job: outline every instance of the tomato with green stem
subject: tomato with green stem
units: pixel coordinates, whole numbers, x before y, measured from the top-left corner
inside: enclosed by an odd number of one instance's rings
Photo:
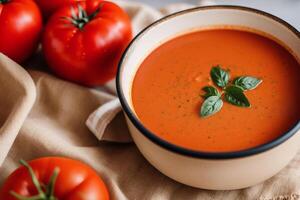
[[[28,163],[24,161],[21,161],[22,166],[15,171],[8,177],[0,191],[0,199],[7,200],[93,200],[109,200],[109,196],[108,191],[104,183],[94,170],[81,162],[67,158],[55,157],[47,157],[34,160]]]
[[[38,7],[33,0],[0,0],[0,52],[6,55],[15,61],[20,63],[26,60],[33,54],[37,47],[42,29],[42,17]]]
[[[123,52],[132,38],[132,32],[130,20],[126,12],[117,5],[111,2],[100,0],[88,0],[83,2],[73,4],[70,6],[66,6],[58,10],[49,20],[46,26],[43,37],[43,51],[47,62],[50,68],[59,76],[67,80],[89,86],[94,86],[101,85],[114,78],[116,74],[118,64]]]

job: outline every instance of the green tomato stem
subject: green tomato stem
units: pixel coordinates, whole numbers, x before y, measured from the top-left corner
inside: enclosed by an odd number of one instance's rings
[[[9,193],[17,199],[20,200],[46,200],[44,196],[38,195],[30,197],[25,197],[20,195],[13,191],[12,191]]]
[[[4,4],[9,2],[11,0],[0,0],[0,4]]]
[[[78,6],[78,14],[76,14],[76,12],[72,6],[71,9],[71,17],[62,17],[62,19],[69,21],[73,25],[79,29],[82,30],[86,24],[92,20],[98,15],[100,11],[103,6],[103,4],[100,5],[91,15],[87,15],[87,13],[82,7],[79,3]]]
[[[56,199],[54,195],[54,191],[55,185],[59,172],[59,168],[55,168],[53,173],[50,179],[49,183],[47,187],[46,194],[49,198],[49,200],[54,200]]]
[[[29,172],[32,179],[34,185],[38,191],[39,195],[40,194],[44,193],[38,180],[33,170],[27,162],[23,160],[20,160],[20,162],[22,165],[26,167]]]
[[[39,181],[30,165],[25,161],[24,160],[20,160],[21,165],[25,166],[29,173],[33,183],[38,192],[39,193],[35,196],[29,197],[25,197],[19,194],[14,191],[10,191],[10,194],[19,200],[57,200],[57,199],[54,195],[54,191],[55,185],[59,172],[59,168],[55,168],[53,173],[49,181],[48,185],[45,186],[46,192],[43,191],[41,184]]]

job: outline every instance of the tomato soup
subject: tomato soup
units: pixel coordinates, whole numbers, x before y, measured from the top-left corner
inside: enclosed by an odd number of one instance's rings
[[[176,145],[190,149],[209,152],[227,152],[248,149],[271,141],[290,130],[300,120],[300,67],[298,62],[289,51],[277,42],[269,37],[248,30],[222,29],[217,28],[189,33],[170,40],[155,49],[143,62],[137,72],[133,82],[132,91],[132,101],[135,112],[146,128],[161,138]],[[246,95],[251,104],[250,108],[237,107],[224,101],[222,109],[217,113],[211,116],[203,118],[199,113],[204,100],[201,96],[203,94],[202,87],[213,84],[210,75],[210,70],[217,64],[229,70],[231,78],[246,75],[258,77],[263,81],[255,90],[246,91]]]

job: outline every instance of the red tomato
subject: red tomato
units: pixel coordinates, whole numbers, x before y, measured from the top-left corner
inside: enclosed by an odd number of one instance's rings
[[[48,17],[59,8],[66,5],[73,3],[81,0],[35,0],[36,4],[37,3],[41,10],[45,18],[49,18]]]
[[[29,168],[22,166],[12,173],[5,182],[0,192],[0,200],[14,200],[23,199],[20,197],[28,197],[25,199],[56,200],[108,200],[109,196],[107,188],[96,172],[86,165],[78,161],[65,158],[55,157],[47,157],[31,161],[28,164],[33,171],[33,178],[30,174]],[[37,184],[34,184],[34,177],[37,181]],[[38,195],[42,196],[39,198],[34,198]],[[19,194],[19,198],[15,196]]]
[[[58,10],[49,20],[43,36],[43,51],[48,64],[53,71],[60,76],[65,79],[86,85],[91,86],[101,85],[115,77],[119,60],[122,54],[132,37],[130,20],[127,14],[118,6],[111,2],[99,0],[88,0],[85,2],[77,3],[70,6],[66,6]]]
[[[37,5],[31,0],[0,0],[0,52],[5,54],[12,59],[18,62],[22,62],[26,60],[36,49],[38,44],[39,38],[42,28],[42,17]]]

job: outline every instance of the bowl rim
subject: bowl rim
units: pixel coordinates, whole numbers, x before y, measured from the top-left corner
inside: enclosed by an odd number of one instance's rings
[[[209,159],[229,159],[240,158],[249,156],[261,153],[271,149],[283,143],[290,138],[300,130],[300,120],[292,126],[292,128],[285,133],[271,141],[261,145],[243,150],[238,151],[226,152],[209,152],[201,151],[185,148],[167,141],[159,137],[146,128],[140,121],[136,116],[126,100],[122,88],[122,84],[120,78],[122,74],[123,64],[129,51],[134,44],[149,30],[157,25],[175,17],[183,15],[187,13],[195,12],[204,10],[217,9],[237,10],[244,11],[260,15],[276,21],[287,28],[300,39],[300,32],[295,28],[287,22],[282,19],[278,17],[263,11],[256,9],[242,6],[224,5],[215,5],[211,6],[205,6],[197,7],[189,9],[174,13],[170,15],[164,17],[156,21],[145,28],[138,34],[134,38],[131,42],[127,47],[122,56],[119,63],[116,78],[116,87],[118,96],[122,107],[124,111],[130,120],[133,124],[139,131],[143,135],[159,146],[174,153],[194,158]]]

